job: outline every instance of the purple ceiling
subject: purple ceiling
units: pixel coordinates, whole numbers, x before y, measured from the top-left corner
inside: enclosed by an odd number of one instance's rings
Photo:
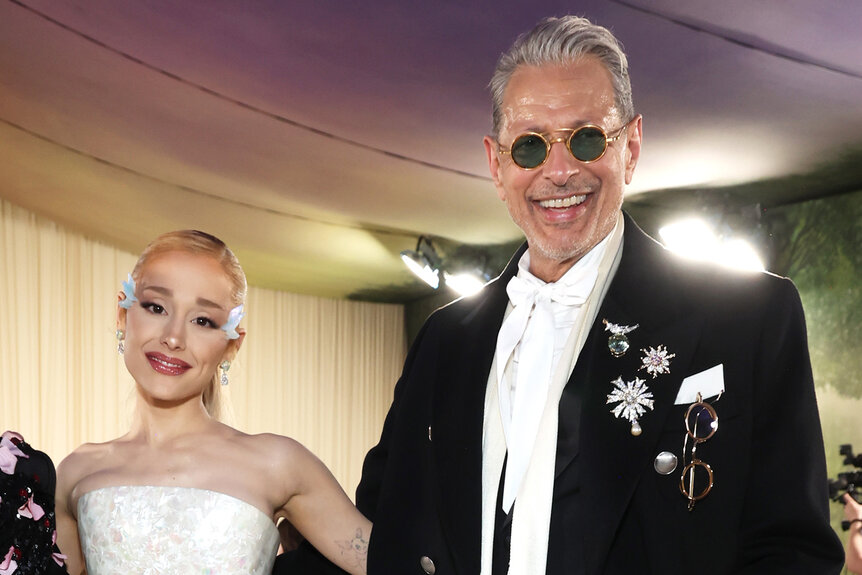
[[[677,188],[714,187],[805,173],[850,146],[862,144],[862,4],[853,0],[668,1],[502,2],[348,2],[124,1],[0,0],[0,197],[114,245],[136,252],[155,234],[176,227],[203,227],[225,238],[242,257],[253,284],[340,297],[361,291],[393,289],[412,283],[397,256],[423,233],[464,244],[502,243],[519,237],[488,180],[481,139],[489,127],[488,79],[499,52],[541,17],[574,11],[614,30],[629,53],[636,109],[644,115],[645,150],[629,194]]]

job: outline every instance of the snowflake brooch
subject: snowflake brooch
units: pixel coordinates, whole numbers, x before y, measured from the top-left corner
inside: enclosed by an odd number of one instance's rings
[[[654,378],[662,374],[670,373],[669,367],[670,361],[676,354],[669,354],[665,346],[660,345],[656,348],[642,349],[645,355],[642,359],[642,364],[639,370],[645,369]]]
[[[653,411],[654,403],[653,396],[644,380],[636,377],[633,381],[624,382],[621,376],[611,382],[614,386],[612,393],[608,394],[606,404],[617,403],[611,411],[617,419],[621,417],[631,422],[631,434],[637,437],[642,431],[637,419],[646,412],[646,408]]]

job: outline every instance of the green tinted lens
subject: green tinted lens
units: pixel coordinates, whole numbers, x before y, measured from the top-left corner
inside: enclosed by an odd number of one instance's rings
[[[572,136],[569,143],[570,150],[573,156],[577,159],[584,162],[590,162],[599,159],[603,154],[607,146],[607,141],[605,133],[599,128],[590,126],[581,128],[575,131]]]
[[[540,166],[545,160],[547,156],[547,147],[545,141],[539,135],[533,134],[524,134],[516,139],[512,145],[511,154],[513,161],[519,166],[526,169],[531,169]]]

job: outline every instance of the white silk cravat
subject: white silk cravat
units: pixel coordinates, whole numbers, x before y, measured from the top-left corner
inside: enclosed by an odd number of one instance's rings
[[[508,454],[502,502],[502,509],[509,513],[529,464],[548,394],[553,368],[556,330],[553,304],[578,307],[586,301],[596,281],[598,270],[592,262],[581,260],[556,283],[545,283],[524,270],[508,282],[507,293],[514,308],[504,321],[498,334],[497,349],[498,368],[497,379],[501,415]],[[506,383],[505,367],[514,354],[519,342],[518,361],[514,386]]]
[[[566,338],[551,375],[546,402],[532,447],[528,465],[517,494],[521,509],[512,519],[509,566],[506,572],[512,575],[543,575],[546,569],[550,524],[553,505],[554,482],[560,397],[570,377],[616,271],[622,251],[624,224],[621,213],[613,231],[568,271],[557,283],[567,283],[572,276],[585,273],[581,263],[598,270],[597,279],[586,302],[569,314],[565,309],[554,317],[570,316],[574,323],[570,326],[560,324],[556,338]],[[500,363],[510,360],[497,350],[488,376],[483,419],[482,462],[482,520],[481,575],[492,575],[495,531],[500,480],[507,449],[502,420],[499,395],[500,372],[505,372],[507,383],[511,383],[513,362],[507,366]],[[518,264],[522,275],[527,278],[529,251]],[[505,318],[512,314],[514,307],[511,303],[507,308]]]

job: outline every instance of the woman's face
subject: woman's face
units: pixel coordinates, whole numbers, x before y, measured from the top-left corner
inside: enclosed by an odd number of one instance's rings
[[[244,336],[242,329],[240,339],[229,341],[220,326],[227,322],[229,313],[233,307],[231,282],[219,263],[212,257],[177,251],[155,255],[145,264],[136,283],[135,294],[138,300],[124,313],[120,312],[120,328],[126,330],[124,360],[141,393],[153,404],[166,407],[199,398],[210,382],[220,362],[233,356]]]

